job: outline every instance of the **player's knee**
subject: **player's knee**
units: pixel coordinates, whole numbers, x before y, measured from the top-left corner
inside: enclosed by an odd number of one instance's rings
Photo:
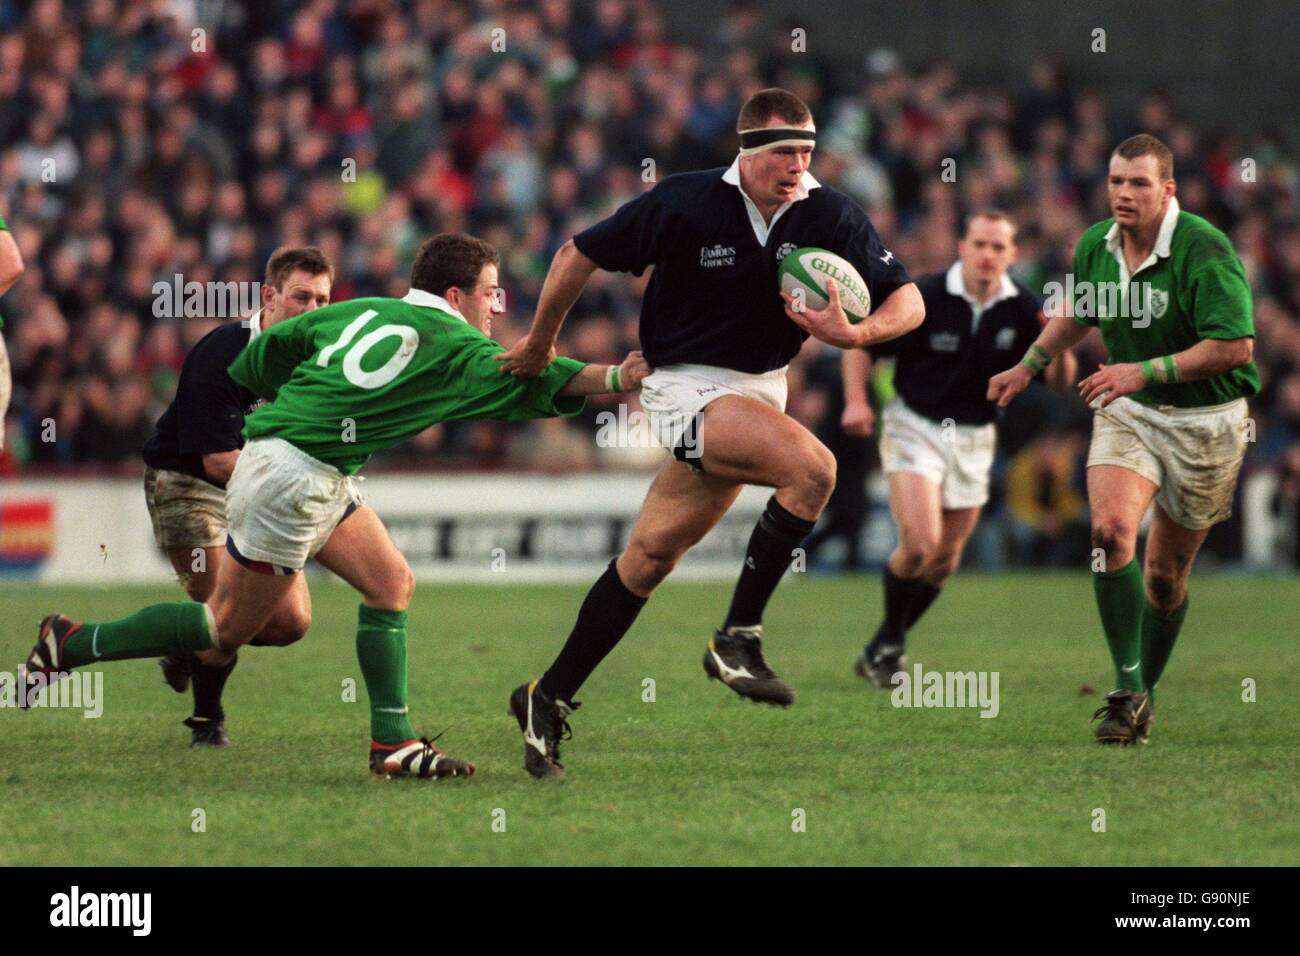
[[[310,628],[312,621],[310,608],[295,608],[291,611],[275,616],[259,634],[262,643],[269,646],[283,647],[295,643],[303,638]]]
[[[796,484],[802,487],[805,497],[822,505],[830,498],[835,486],[837,471],[837,462],[832,452],[819,442],[813,440],[798,464]]]
[[[962,553],[954,551],[940,551],[932,558],[927,567],[925,574],[928,582],[935,586],[941,586],[959,567]]]
[[[912,532],[901,536],[899,544],[899,556],[905,572],[904,577],[914,577],[922,573],[933,564],[939,551],[939,542],[937,534],[925,532]]]
[[[1136,536],[1136,526],[1124,520],[1106,516],[1095,516],[1092,524],[1091,541],[1094,549],[1100,549],[1109,561],[1122,560],[1125,564],[1132,554]]]
[[[673,549],[655,542],[631,541],[625,554],[629,580],[624,583],[636,593],[648,593],[657,587],[674,569],[681,555]]]
[[[403,560],[401,572],[397,575],[394,584],[394,599],[401,604],[398,609],[406,609],[413,599],[416,583],[415,578],[408,564]]]
[[[1185,594],[1186,576],[1176,565],[1155,564],[1147,569],[1146,584],[1149,595],[1156,608],[1163,613],[1169,613],[1177,609],[1181,603]]]
[[[382,576],[381,580],[363,591],[363,596],[368,605],[394,610],[406,610],[412,601],[415,588],[415,578],[408,564],[404,560],[400,568]]]

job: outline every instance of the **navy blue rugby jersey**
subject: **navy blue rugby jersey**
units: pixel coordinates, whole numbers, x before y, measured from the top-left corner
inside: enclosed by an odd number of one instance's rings
[[[143,461],[152,468],[179,471],[210,482],[202,464],[202,455],[240,449],[245,416],[258,401],[257,396],[230,378],[228,367],[252,337],[254,319],[225,323],[207,334],[194,346],[185,358],[173,401],[158,420],[154,433],[143,448]]]
[[[640,321],[641,349],[654,368],[681,363],[712,365],[757,374],[786,366],[809,336],[786,316],[778,288],[777,271],[780,259],[798,247],[813,246],[835,252],[854,264],[867,283],[874,309],[898,288],[912,282],[905,268],[881,242],[864,209],[850,197],[805,175],[800,193],[765,225],[739,188],[738,166],[673,175],[573,238],[578,249],[603,269],[641,274],[649,265],[655,267],[643,299]]]
[[[1028,287],[1006,274],[997,293],[977,311],[966,295],[958,261],[947,271],[921,276],[916,283],[924,301],[926,318],[921,326],[893,340],[868,347],[873,357],[895,355],[894,386],[907,406],[935,422],[951,419],[957,424],[982,425],[995,421],[998,406],[986,399],[989,378],[1017,363],[1036,339],[1045,321],[1040,298]]]

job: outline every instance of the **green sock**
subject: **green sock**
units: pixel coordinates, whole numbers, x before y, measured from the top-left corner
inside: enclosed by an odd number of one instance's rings
[[[360,608],[356,644],[358,656],[369,699],[371,714],[371,734],[374,741],[384,744],[398,744],[416,737],[408,716],[407,699],[407,611],[373,608],[363,605]]]
[[[1142,622],[1146,599],[1142,573],[1135,557],[1124,567],[1114,571],[1093,573],[1094,591],[1106,639],[1116,670],[1118,688],[1140,691],[1143,687],[1141,644]]]
[[[77,631],[68,638],[63,649],[63,664],[68,667],[76,667],[95,662],[164,656],[176,653],[201,650],[212,646],[205,605],[196,602],[178,601],[150,605],[123,619],[99,623],[83,622]]]
[[[1141,638],[1142,672],[1149,695],[1154,698],[1155,687],[1170,657],[1187,612],[1188,602],[1186,597],[1181,605],[1167,616],[1148,603],[1144,611]]]

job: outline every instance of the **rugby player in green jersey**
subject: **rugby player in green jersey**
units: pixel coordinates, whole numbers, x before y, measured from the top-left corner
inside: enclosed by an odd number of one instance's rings
[[[251,341],[229,367],[231,378],[269,402],[247,415],[244,447],[227,484],[228,551],[233,560],[222,562],[215,590],[206,603],[172,602],[151,605],[122,620],[92,623],[51,614],[41,622],[37,644],[20,670],[19,690],[24,696],[71,668],[104,661],[189,652],[217,667],[261,629],[310,556],[341,577],[361,593],[356,647],[371,709],[370,768],[376,773],[430,778],[473,774],[474,764],[450,757],[414,732],[407,710],[407,610],[414,588],[413,574],[372,508],[363,504],[354,476],[376,451],[402,443],[432,425],[450,420],[485,419],[512,421],[577,414],[587,395],[637,389],[650,368],[636,351],[619,366],[593,366],[560,356],[535,380],[502,375],[494,357],[504,349],[490,338],[490,317],[498,298],[498,256],[490,245],[471,236],[443,234],[424,242],[413,264],[410,292],[403,299],[365,298],[331,305],[279,323]]]
[[[1197,552],[1212,526],[1228,517],[1246,444],[1247,398],[1259,392],[1260,380],[1253,360],[1252,298],[1243,268],[1227,236],[1207,221],[1178,208],[1171,150],[1156,138],[1142,133],[1122,142],[1111,155],[1107,185],[1113,218],[1093,225],[1082,235],[1074,254],[1072,312],[1052,318],[1020,364],[990,379],[988,397],[1005,406],[1045,364],[1099,326],[1109,361],[1079,383],[1080,392],[1096,411],[1087,471],[1093,545],[1092,578],[1102,626],[1115,668],[1117,686],[1097,712],[1096,740],[1105,743],[1147,742],[1156,690],[1187,612],[1187,580]],[[1139,524],[1154,499],[1155,506],[1142,567],[1135,559]]]

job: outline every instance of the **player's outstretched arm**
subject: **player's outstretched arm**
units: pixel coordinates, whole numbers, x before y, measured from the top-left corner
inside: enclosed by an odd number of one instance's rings
[[[595,262],[582,253],[570,238],[557,252],[551,264],[541,292],[534,320],[527,335],[497,357],[504,371],[523,378],[535,378],[554,357],[553,346],[561,324],[597,266]]]
[[[638,390],[644,378],[653,371],[639,351],[632,351],[620,366],[588,364],[571,378],[567,384],[557,394],[561,397],[577,397],[598,394],[629,392]]]
[[[845,433],[854,437],[869,437],[873,431],[875,415],[870,405],[867,394],[867,383],[871,374],[872,358],[866,351],[859,349],[848,349],[841,354],[844,406],[841,425]]]
[[[1020,362],[990,379],[986,398],[1003,407],[1025,389],[1034,376],[1060,355],[1078,344],[1091,330],[1090,326],[1080,324],[1068,315],[1058,315],[1050,320]],[[1062,364],[1062,378],[1067,370],[1072,380],[1075,369],[1068,369],[1068,361]]]
[[[789,293],[780,293],[786,304],[785,310],[788,317],[815,338],[843,349],[857,349],[893,339],[910,331],[920,325],[924,318],[924,304],[919,291],[913,282],[898,288],[867,318],[856,324],[850,323],[842,307],[837,284],[833,279],[827,279],[827,306],[820,310],[808,308],[806,303],[797,303]]]

